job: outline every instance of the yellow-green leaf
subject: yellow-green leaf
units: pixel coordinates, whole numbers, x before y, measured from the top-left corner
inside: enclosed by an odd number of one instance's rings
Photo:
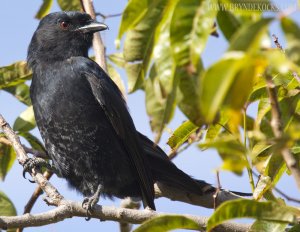
[[[284,17],[281,20],[281,26],[284,32],[287,42],[287,46],[286,51],[285,49],[287,55],[291,60],[299,65],[300,65],[300,43],[299,39],[300,37],[300,27],[292,20],[288,18]]]
[[[199,127],[195,125],[190,121],[186,121],[177,128],[168,140],[167,144],[174,150],[178,149],[180,146],[188,140],[189,136],[193,134]]]
[[[17,214],[16,210],[13,203],[12,202],[1,190],[0,192],[0,216],[16,216]]]
[[[147,64],[151,56],[153,48],[153,41],[155,36],[155,32],[158,24],[159,24],[160,20],[163,16],[164,8],[166,4],[167,0],[159,0],[155,1],[150,1],[149,4],[148,9],[145,15],[141,21],[133,28],[128,31],[124,43],[124,52],[123,50],[124,57],[127,62],[139,61],[143,60],[146,68]]]
[[[200,77],[199,73],[203,70],[202,64],[198,66],[197,70],[189,70],[189,68],[183,67],[176,67],[175,75],[178,80],[178,84],[176,96],[177,104],[179,108],[187,117],[191,121],[195,124],[199,126],[203,125],[203,119],[200,111],[199,87]]]
[[[61,10],[66,11],[81,11],[82,9],[81,4],[80,2],[82,1],[76,0],[57,0],[58,3],[61,9]]]
[[[288,223],[279,223],[267,221],[259,220],[257,220],[252,224],[250,229],[249,232],[280,232],[285,231],[285,229]],[[291,232],[290,229],[289,232]]]
[[[122,18],[120,26],[119,31],[118,37],[115,44],[119,44],[122,37],[124,33],[135,26],[143,17],[147,12],[149,4],[149,1],[145,0],[130,0],[127,5],[122,15]]]
[[[229,51],[246,51],[250,53],[257,51],[258,48],[260,48],[260,43],[263,36],[266,32],[268,24],[274,19],[270,18],[263,18],[258,21],[250,24],[247,24],[241,27],[234,35],[231,40],[230,44]]]
[[[216,226],[224,222],[225,221],[237,218],[252,218],[271,222],[282,223],[296,223],[296,217],[300,217],[300,210],[292,207],[285,206],[276,202],[258,202],[254,200],[238,199],[239,200],[228,201],[220,205],[209,219],[207,225],[207,229],[208,231],[212,229]]]
[[[216,4],[217,1],[182,0],[177,3],[173,15],[171,22],[170,31],[171,46],[174,58],[176,62],[179,66],[187,65],[188,64],[192,64],[196,67],[198,65],[202,51],[203,51],[207,40],[212,30],[216,15],[217,11],[209,4]]]
[[[13,128],[14,131],[25,132],[26,132],[34,128],[35,128],[36,124],[34,115],[33,108],[32,106],[29,106],[26,110],[21,113],[19,117],[18,117],[14,123]]]
[[[4,181],[5,178],[8,172],[11,168],[16,158],[16,155],[12,147],[8,145],[1,143],[0,144],[0,180]]]
[[[150,118],[150,123],[152,131],[156,132],[155,142],[158,142],[165,126],[171,119],[173,116],[176,105],[175,104],[176,79],[174,78],[173,71],[170,74],[172,75],[163,83],[157,75],[156,67],[154,64],[150,72],[150,77],[145,81],[146,103],[146,109],[148,114]]]
[[[257,182],[253,195],[253,198],[256,200],[260,200],[263,196],[263,195],[271,186],[271,182],[272,184],[271,178],[269,176],[265,176],[261,175],[259,178],[258,184]]]
[[[40,19],[41,19],[49,13],[53,2],[53,0],[43,0],[43,4],[41,5],[39,10],[35,16],[35,18]]]
[[[234,80],[236,75],[241,68],[245,60],[245,56],[244,53],[237,52],[233,53],[230,53],[212,66],[206,71],[202,77],[200,88],[200,108],[204,119],[208,124],[213,122],[223,103]]]
[[[108,57],[110,61],[111,61],[116,65],[121,68],[124,68],[125,67],[125,63],[126,63],[124,59],[123,53],[115,53],[108,56]]]
[[[20,61],[7,66],[5,66],[0,68],[0,89],[8,87],[17,85],[26,81],[27,80],[31,79],[32,75],[32,72],[29,70],[25,61]]]
[[[28,132],[22,132],[17,134],[20,136],[21,136],[27,140],[30,145],[34,150],[46,152],[46,148],[45,150],[43,143],[35,136]]]
[[[107,68],[108,66],[108,72],[110,77],[118,87],[122,93],[125,98],[126,95],[126,91],[124,83],[120,75],[112,65],[108,63]]]
[[[233,171],[235,173],[239,175],[241,175],[243,170],[247,165],[247,161],[245,158],[247,151],[244,145],[234,136],[230,134],[225,134],[225,133],[213,140],[207,140],[199,145],[200,148],[205,149],[209,148],[213,148],[217,149],[219,154],[223,160],[222,169],[227,170]]]
[[[142,88],[144,83],[144,74],[145,76],[143,65],[141,62],[136,62],[134,63],[127,63],[125,64],[125,68],[127,76],[128,82],[127,81],[128,87],[128,92],[131,93],[137,90]]]
[[[171,119],[175,110],[176,104],[175,105],[176,90],[178,79],[177,75],[175,73],[176,68],[171,56],[171,50],[169,44],[169,23],[166,23],[160,30],[160,34],[156,45],[154,51],[154,57],[155,61],[150,71],[149,78],[145,80],[146,104],[147,113],[150,117],[151,121],[150,122],[152,130],[156,133],[155,141],[158,142],[165,126]]]
[[[229,11],[219,10],[217,16],[217,20],[218,24],[226,39],[229,41],[235,33],[240,27],[241,26],[241,22],[239,20],[234,14]]]
[[[3,90],[11,94],[16,97],[19,101],[29,106],[30,104],[31,106],[31,102],[29,90],[29,86],[27,84],[23,83],[17,85],[4,88]]]
[[[202,229],[204,229],[199,227],[199,226],[196,222],[189,218],[185,216],[169,215],[165,215],[163,216],[159,216],[149,220],[145,222],[140,226],[136,229],[135,228],[134,232],[154,232],[152,231],[159,232],[163,232],[172,230],[177,229],[185,229],[196,230],[198,231]]]

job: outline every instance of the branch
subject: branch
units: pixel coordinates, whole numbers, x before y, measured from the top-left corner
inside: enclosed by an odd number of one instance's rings
[[[39,197],[39,196],[43,194],[43,191],[40,186],[37,186],[29,200],[26,205],[25,205],[23,214],[25,214],[30,213],[34,205]],[[54,173],[48,172],[50,171],[45,171],[44,174],[45,178],[48,180],[50,179],[53,174]],[[22,232],[23,230],[23,228],[19,228],[15,231],[18,232]]]
[[[139,209],[141,205],[141,203],[140,201],[136,201],[130,197],[127,197],[121,201],[121,208],[134,209]],[[131,224],[127,222],[119,222],[120,232],[130,232],[132,228],[132,224]]]
[[[27,214],[19,216],[14,216],[10,217],[2,216],[0,218],[0,228],[7,229],[7,228],[26,227],[35,227],[55,223],[74,216],[81,217],[86,217],[86,210],[83,209],[80,202],[64,201],[64,203],[56,208],[47,212],[42,213],[33,215],[31,214]],[[151,218],[158,217],[156,216],[167,215],[164,213],[158,213],[154,211],[148,210],[136,210],[132,209],[118,208],[106,206],[102,206],[96,205],[90,217],[99,219],[103,221],[107,220],[121,222],[128,222],[134,224],[139,224]],[[212,231],[219,232],[233,231],[238,232],[244,232],[249,231],[250,225],[246,224],[232,223],[225,223],[215,229]],[[205,228],[208,218],[209,217],[202,217],[190,215],[183,215],[190,218],[196,222],[200,227]]]
[[[21,143],[19,138],[5,120],[1,114],[0,115],[0,127],[4,133],[5,135],[12,145],[16,153],[18,162],[23,166],[29,158],[26,153]],[[47,180],[39,170],[32,170],[31,175],[33,179],[41,188],[51,200],[51,203],[55,205],[59,205],[62,200],[64,199],[63,197],[58,191],[55,187],[53,187],[51,183],[47,181]]]
[[[95,55],[95,60],[105,72],[107,72],[107,68],[105,56],[105,47],[103,43],[99,32],[95,33],[94,34],[93,43],[93,47]],[[83,7],[85,12],[91,15],[91,16],[94,20],[96,17],[96,16],[92,0],[81,0],[81,3]]]
[[[274,134],[276,138],[281,139],[283,136],[283,132],[281,114],[278,101],[277,98],[277,92],[271,76],[267,73],[266,72],[266,77],[267,89],[270,101],[271,107],[271,113],[272,117],[271,122],[271,126]],[[297,161],[293,155],[287,147],[285,147],[281,149],[281,154],[288,168],[291,172],[292,176],[294,177],[298,188],[300,191],[300,169],[299,169]]]

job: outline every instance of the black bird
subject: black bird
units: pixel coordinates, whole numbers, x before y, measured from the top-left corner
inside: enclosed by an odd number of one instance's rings
[[[87,197],[84,202],[89,211],[97,202],[101,193],[105,196],[123,198],[128,196],[141,198],[145,207],[155,210],[154,199],[154,183],[157,182],[188,193],[202,195],[215,192],[215,188],[203,181],[195,180],[177,168],[162,150],[146,137],[137,131],[121,93],[118,88],[106,73],[92,60],[88,58],[88,50],[91,46],[94,32],[107,29],[107,25],[94,21],[87,13],[73,12],[57,12],[48,15],[42,19],[32,38],[28,51],[28,64],[33,70],[32,83],[30,89],[30,94],[37,124],[45,144],[48,153],[58,174],[66,179],[70,185]]]

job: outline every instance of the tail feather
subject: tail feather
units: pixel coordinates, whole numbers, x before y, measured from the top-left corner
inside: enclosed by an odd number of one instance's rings
[[[188,175],[179,169],[170,161],[168,157],[165,153],[161,148],[146,137],[140,133],[140,138],[143,145],[144,150],[147,156],[151,170],[152,170],[153,176],[156,182],[158,182],[162,189],[168,188],[189,195],[201,196],[206,199],[213,198],[214,193],[218,190],[210,184],[202,180],[197,180]],[[218,197],[220,202],[246,196],[252,196],[252,193],[246,193],[234,191],[229,191],[221,189]],[[201,200],[199,204],[205,207],[212,208],[214,204],[209,203]]]

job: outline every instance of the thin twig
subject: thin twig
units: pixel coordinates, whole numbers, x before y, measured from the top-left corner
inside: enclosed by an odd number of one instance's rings
[[[105,72],[107,72],[107,68],[105,56],[105,47],[103,43],[99,32],[95,33],[94,32],[93,47],[95,55],[95,60]],[[96,16],[92,0],[81,0],[81,2],[85,12],[91,15],[91,16],[94,20],[96,17]]]
[[[273,33],[272,37],[275,44],[277,48],[283,52],[284,54],[285,52],[279,41],[277,36],[274,34]],[[293,70],[291,70],[292,72],[293,77],[297,80],[300,85],[300,78],[297,72]]]
[[[283,136],[283,129],[281,115],[279,104],[277,98],[277,92],[271,76],[266,72],[265,77],[266,77],[267,89],[270,101],[271,107],[271,113],[272,117],[271,122],[271,126],[274,134],[276,138],[281,139]],[[300,191],[300,170],[297,161],[293,155],[287,147],[285,147],[281,149],[281,154],[287,166],[295,180],[298,188]]]
[[[219,173],[218,169],[216,173],[217,181],[217,186],[214,196],[214,209],[218,208],[217,207],[217,197],[220,192],[222,187],[221,185]]]
[[[284,51],[284,50],[280,43],[279,44],[278,37],[274,34],[272,34],[273,41],[278,49],[280,49],[283,53]]]
[[[110,14],[106,15],[103,14],[99,12],[98,12],[94,15],[99,16],[102,18],[103,18],[103,20],[107,19],[108,18],[118,17],[122,15],[123,13]]]

